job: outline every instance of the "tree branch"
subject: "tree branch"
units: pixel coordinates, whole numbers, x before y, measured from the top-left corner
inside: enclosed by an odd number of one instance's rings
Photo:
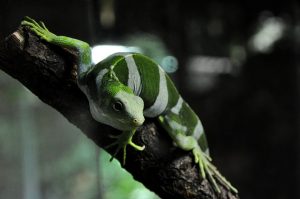
[[[73,63],[74,58],[74,54],[64,49],[54,46],[43,41],[30,32],[25,27],[20,27],[17,31],[10,35],[0,43],[0,68],[8,74],[17,79],[42,100],[63,114],[68,120],[79,128],[100,147],[104,147],[113,141],[107,136],[110,134],[119,134],[117,130],[97,122],[92,118],[89,109],[88,102],[84,95],[78,88],[76,82],[76,67]],[[127,147],[127,161],[124,167],[128,171],[133,175],[135,179],[141,182],[148,188],[164,199],[172,198],[177,199],[214,199],[218,198],[223,199],[237,199],[237,196],[229,192],[220,184],[221,194],[216,194],[207,180],[204,180],[199,177],[199,172],[198,168],[193,161],[192,154],[181,150],[173,146],[171,140],[163,129],[153,120],[149,120],[139,129],[134,137],[134,142],[140,145],[146,145],[145,150],[141,152],[133,150],[132,147]],[[107,150],[112,155],[112,150]],[[118,155],[117,159],[122,159]]]

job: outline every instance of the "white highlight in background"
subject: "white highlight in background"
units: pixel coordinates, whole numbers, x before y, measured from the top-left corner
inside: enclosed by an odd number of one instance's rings
[[[109,56],[116,53],[125,52],[141,52],[140,48],[136,47],[131,47],[119,45],[99,45],[92,47],[92,60],[94,64],[96,64],[98,63]]]
[[[261,22],[261,24],[257,32],[252,38],[250,42],[250,47],[255,51],[263,53],[268,52],[271,50],[275,42],[282,38],[285,29],[285,25],[283,20],[281,18],[275,17],[269,17]]]

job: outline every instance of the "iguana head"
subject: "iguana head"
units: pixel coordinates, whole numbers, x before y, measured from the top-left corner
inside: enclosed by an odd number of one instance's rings
[[[106,124],[123,131],[133,130],[142,125],[145,119],[143,115],[144,104],[142,99],[134,94],[132,90],[127,86],[121,83],[115,76],[111,76],[111,74],[107,74],[104,78],[105,79],[98,90],[96,99],[90,101],[90,106],[91,112],[95,120]]]

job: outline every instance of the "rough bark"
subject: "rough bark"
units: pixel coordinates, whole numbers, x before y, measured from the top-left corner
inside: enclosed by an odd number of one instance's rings
[[[65,116],[68,120],[79,128],[100,147],[104,147],[113,141],[107,135],[121,133],[110,127],[94,121],[90,114],[87,100],[78,88],[76,82],[76,67],[73,61],[76,54],[61,48],[49,44],[41,40],[26,28],[21,27],[0,43],[0,68],[8,74],[18,80],[36,95],[44,102],[48,104]],[[164,199],[214,199],[218,198],[223,199],[235,199],[239,197],[233,194],[220,185],[221,189],[221,194],[216,194],[213,190],[209,182],[200,178],[198,167],[194,164],[191,153],[183,151],[173,146],[171,140],[163,129],[158,126],[154,120],[149,120],[137,132],[134,137],[134,142],[140,145],[146,145],[145,150],[141,152],[133,150],[131,147],[127,147],[127,154],[126,165],[123,167],[132,174],[134,178],[142,183],[148,188]],[[107,151],[112,154],[112,150]],[[117,159],[122,159],[118,155]]]

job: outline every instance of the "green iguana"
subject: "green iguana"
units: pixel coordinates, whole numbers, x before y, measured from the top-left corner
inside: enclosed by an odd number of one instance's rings
[[[135,53],[118,53],[112,55],[95,65],[92,64],[91,53],[91,47],[85,42],[64,36],[58,36],[50,32],[46,27],[43,22],[38,23],[27,16],[22,22],[22,26],[27,26],[42,39],[52,44],[62,47],[77,50],[79,55],[77,62],[78,86],[86,96],[89,102],[90,110],[93,117],[96,121],[106,124],[123,132],[120,135],[115,137],[116,141],[110,144],[108,147],[116,146],[117,148],[113,158],[122,148],[123,152],[123,164],[125,164],[127,144],[131,146],[137,150],[142,151],[145,146],[139,146],[132,142],[132,138],[137,128],[143,124],[146,118],[156,118],[178,147],[186,151],[192,151],[195,162],[199,167],[199,171],[202,178],[208,178],[217,192],[221,191],[216,182],[216,179],[226,187],[237,194],[237,191],[218,171],[212,163],[209,155],[209,151],[203,127],[198,117],[180,95],[169,77],[158,64],[149,58],[141,54]]]

